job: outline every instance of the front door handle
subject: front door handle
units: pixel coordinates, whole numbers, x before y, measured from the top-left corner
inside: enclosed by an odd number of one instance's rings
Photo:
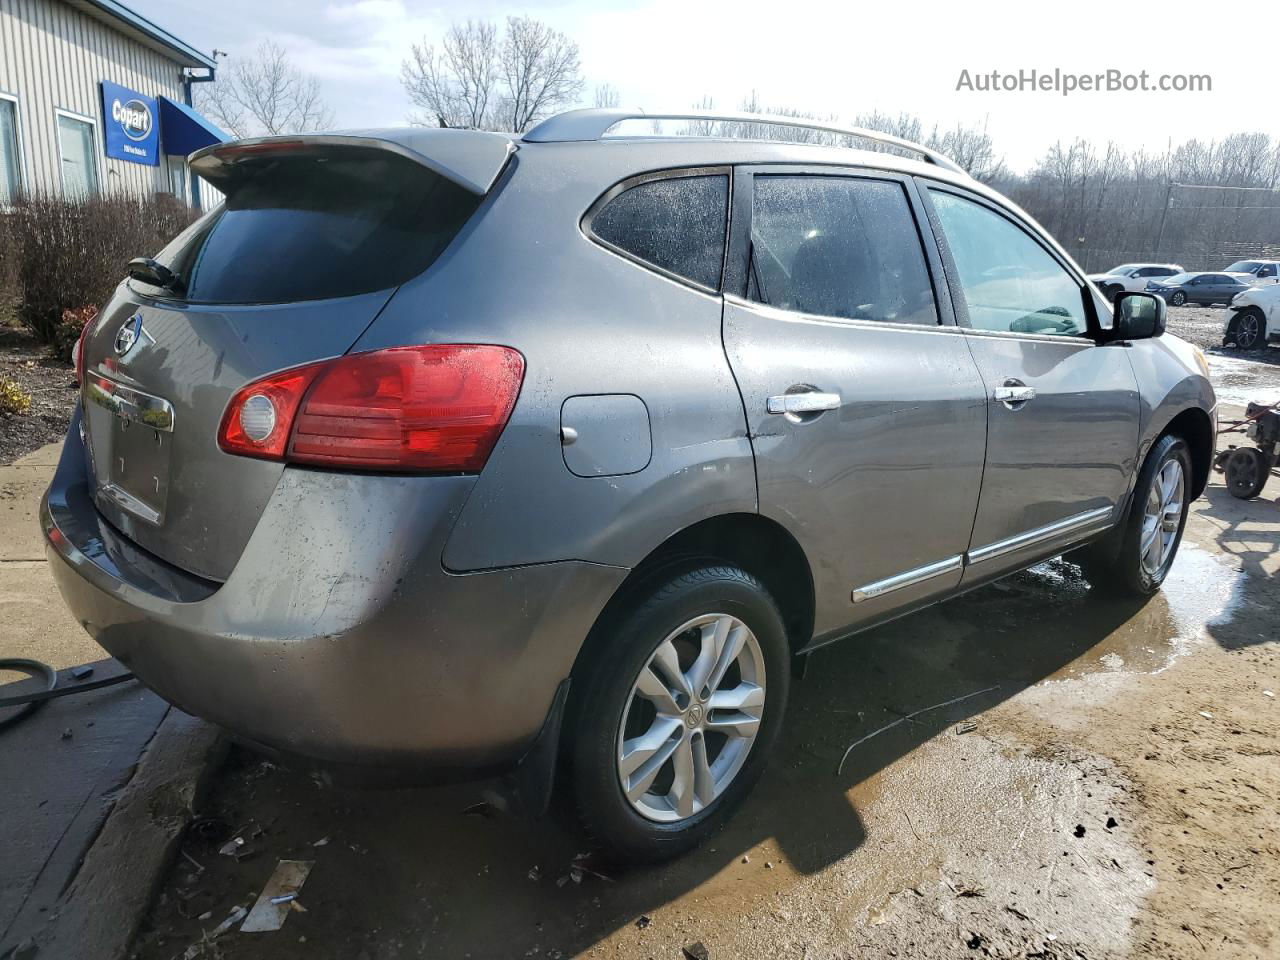
[[[1035,388],[1012,379],[1006,381],[1004,385],[994,388],[991,399],[1003,403],[1011,409],[1016,409],[1025,402],[1035,398],[1037,394]]]
[[[767,412],[771,414],[806,414],[839,409],[841,402],[839,394],[814,391],[804,392],[772,396],[767,398]]]

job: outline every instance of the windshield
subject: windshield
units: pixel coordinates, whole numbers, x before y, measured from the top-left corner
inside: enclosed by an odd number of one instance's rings
[[[1264,264],[1259,261],[1246,260],[1235,262],[1225,269],[1227,273],[1253,273]]]
[[[1130,264],[1118,266],[1107,272],[1107,275],[1120,275],[1127,274],[1134,269],[1134,265]]]
[[[480,198],[413,161],[388,152],[346,147],[250,161],[228,195],[224,204],[188,228],[155,257],[178,276],[174,284],[154,295],[217,303],[279,303],[349,296],[395,287],[425,270],[445,248],[478,206]]]

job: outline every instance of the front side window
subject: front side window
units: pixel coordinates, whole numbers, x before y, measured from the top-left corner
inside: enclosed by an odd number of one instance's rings
[[[939,320],[918,232],[903,187],[897,182],[827,176],[754,176],[748,299],[783,309],[821,316],[932,325]]]
[[[1088,328],[1081,286],[1045,249],[1011,221],[980,204],[946,192],[931,190],[932,199],[956,265],[972,327],[983,330],[1048,335],[1083,335]]]
[[[20,159],[18,150],[16,105],[14,101],[0,96],[0,210],[10,205],[20,189]]]
[[[719,288],[726,238],[728,194],[727,174],[672,177],[645,181],[622,191],[591,216],[589,230],[597,239],[631,256],[707,288]]]
[[[98,192],[98,176],[95,157],[93,124],[85,121],[58,113],[57,120],[62,176],[63,194],[69,197],[83,196]]]

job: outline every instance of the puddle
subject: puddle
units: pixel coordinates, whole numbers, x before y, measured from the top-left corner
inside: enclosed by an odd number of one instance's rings
[[[1173,567],[1160,592],[1142,606],[1092,595],[1077,567],[1059,559],[1034,567],[1010,581],[1049,587],[1061,597],[1066,590],[1075,602],[1074,609],[1064,609],[1064,628],[1099,635],[1098,643],[1053,674],[1049,680],[1073,679],[1100,672],[1157,673],[1204,639],[1205,628],[1228,623],[1239,604],[1245,573],[1215,559],[1210,553],[1184,540]]]
[[[1280,399],[1280,367],[1240,357],[1209,353],[1207,357],[1211,379],[1219,402],[1243,406],[1250,402],[1273,403]]]

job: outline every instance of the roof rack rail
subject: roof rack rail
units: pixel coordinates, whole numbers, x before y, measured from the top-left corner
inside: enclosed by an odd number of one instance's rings
[[[636,119],[665,120],[714,121],[759,124],[816,130],[864,139],[899,148],[920,155],[928,162],[953,172],[965,174],[964,169],[944,154],[918,143],[874,130],[844,126],[795,117],[763,114],[693,110],[671,113],[655,113],[617,108],[587,108],[567,111],[548,118],[523,135],[523,140],[530,142],[578,142],[599,140],[614,126],[623,121]]]

